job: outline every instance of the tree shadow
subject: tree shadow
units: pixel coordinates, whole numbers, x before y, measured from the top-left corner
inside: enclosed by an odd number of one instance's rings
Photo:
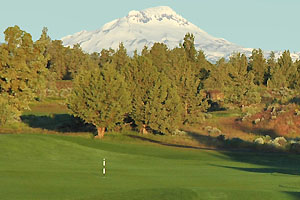
[[[293,199],[298,200],[300,199],[300,192],[293,192],[289,191],[285,191],[283,192],[291,196]],[[298,187],[297,189],[299,189]]]
[[[236,162],[240,162],[262,166],[262,168],[241,168],[233,166],[219,166],[224,167],[245,171],[261,173],[274,173],[292,175],[300,175],[300,158],[297,154],[289,153],[283,148],[278,148],[272,145],[267,144],[263,145],[256,144],[252,142],[244,141],[238,138],[226,139],[222,135],[215,137],[201,135],[197,133],[188,132],[189,135],[200,143],[205,145],[209,145],[220,151],[221,155],[219,154],[213,154],[213,156],[218,157],[222,159],[226,158]]]
[[[232,161],[257,165],[262,167],[252,168],[244,168],[232,166],[218,166],[228,168],[244,171],[260,173],[273,173],[289,175],[300,175],[300,157],[294,154],[283,152],[261,152],[257,151],[245,152],[222,151],[222,155],[218,155],[214,154],[215,157],[220,157],[224,159],[224,156]]]
[[[271,167],[253,168],[245,168],[239,167],[227,166],[221,165],[209,164],[212,166],[225,168],[238,170],[241,171],[257,173],[265,173],[277,175],[275,174],[295,175],[300,175],[300,170],[296,168],[277,168]]]
[[[277,130],[264,128],[256,127],[251,127],[240,124],[242,123],[237,123],[236,125],[239,129],[240,130],[249,134],[252,133],[256,134],[257,135],[261,135],[263,136],[268,135],[272,137],[273,138],[281,136],[275,131]]]
[[[296,97],[292,98],[289,102],[289,103],[293,103],[299,105],[300,105],[300,98],[299,97]]]
[[[218,158],[232,161],[240,163],[246,163],[250,164],[259,165],[256,167],[252,167],[248,168],[238,167],[234,165],[230,166],[231,165],[213,165],[217,167],[228,168],[243,171],[257,173],[267,173],[275,175],[300,175],[300,157],[296,154],[288,153],[283,149],[279,149],[270,145],[264,146],[267,148],[261,149],[256,148],[263,145],[258,145],[251,142],[241,140],[237,138],[227,139],[219,136],[215,137],[203,135],[197,133],[191,132],[187,132],[188,135],[197,140],[200,145],[196,146],[173,144],[152,139],[148,138],[144,136],[132,135],[127,134],[127,136],[133,138],[161,145],[174,147],[194,149],[205,150],[211,150],[218,151],[220,154],[213,153],[212,156],[218,157]],[[201,147],[202,144],[205,147]]]
[[[195,132],[189,131],[186,133],[192,138],[197,141],[200,145],[206,146],[214,149],[225,150],[234,151],[238,150],[239,151],[250,151],[252,148],[254,144],[251,142],[245,141],[239,138],[235,138],[227,139],[226,140],[225,135],[219,134],[221,135],[215,136],[203,135]]]
[[[148,142],[157,144],[165,146],[175,147],[184,148],[195,149],[210,150],[214,150],[211,148],[199,147],[187,145],[174,144],[160,141],[158,140],[151,139],[146,137],[136,135],[126,134],[126,136],[143,141],[147,141]]]
[[[41,116],[31,115],[22,115],[21,118],[22,122],[23,122],[29,125],[30,127],[35,128],[39,128],[48,130],[52,131],[63,132],[81,132],[94,131],[95,129],[92,125],[84,123],[81,119],[73,116],[69,114],[54,114],[52,115],[45,115]]]

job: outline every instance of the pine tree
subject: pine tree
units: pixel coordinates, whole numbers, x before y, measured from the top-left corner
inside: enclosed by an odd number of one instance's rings
[[[111,63],[113,58],[113,56],[115,52],[114,50],[110,48],[111,49],[105,50],[107,49],[102,49],[102,51],[100,53],[100,64],[99,64],[101,67],[105,64],[107,63]]]
[[[258,86],[255,85],[253,81],[254,81],[254,76],[252,72],[248,72],[247,69],[247,65],[248,65],[246,56],[243,54],[238,53],[230,57],[230,59],[228,63],[228,71],[229,81],[224,90],[225,95],[225,99],[227,103],[240,106],[244,105],[248,105],[256,103],[259,103],[261,100],[260,95],[258,91]]]
[[[224,58],[221,58],[216,64],[211,67],[211,70],[209,75],[207,79],[205,80],[204,81],[204,88],[207,90],[219,90],[219,91],[224,93],[224,90],[225,86],[229,84],[230,80],[227,64]]]
[[[68,106],[74,116],[80,117],[82,119],[86,122],[94,125],[97,129],[98,137],[103,138],[106,129],[110,129],[114,127],[119,123],[122,123],[124,117],[130,110],[130,96],[124,77],[116,70],[114,65],[108,63],[103,66],[103,69],[96,68],[89,70],[80,72],[75,78],[72,93],[68,100]]]
[[[295,68],[296,66],[297,71],[295,75],[294,88],[298,91],[296,92],[300,92],[300,60],[297,60],[294,64]]]
[[[184,38],[183,44],[182,45],[184,49],[188,60],[192,62],[194,62],[196,60],[197,54],[197,50],[195,49],[194,40],[194,35],[190,33],[187,33]]]
[[[267,61],[267,71],[265,75],[264,82],[265,85],[268,86],[269,86],[268,83],[270,81],[271,77],[271,75],[276,66],[275,54],[272,50],[270,54],[270,55]]]
[[[39,75],[32,83],[34,89],[34,93],[37,95],[37,99],[41,100],[42,99],[46,96],[46,92],[47,88],[53,87],[53,82],[54,80],[52,74],[46,69],[48,65],[51,58],[50,54],[48,53],[48,49],[51,43],[51,38],[47,35],[48,30],[45,26],[42,31],[42,33],[40,37],[34,44],[35,51],[34,54],[38,57],[36,58],[40,63],[40,65],[44,66],[44,70],[40,70],[35,73],[39,73]]]
[[[141,56],[135,55],[130,65],[129,73],[127,76],[132,88],[131,87],[133,102],[132,100],[133,109],[131,115],[130,115],[140,130],[141,133],[148,133],[147,129],[157,132],[168,134],[178,127],[180,119],[181,109],[181,105],[175,87],[166,76],[157,69],[152,63],[148,56]]]
[[[249,68],[248,70],[252,71],[252,72],[254,75],[254,83],[257,85],[263,85],[265,81],[265,75],[267,72],[267,63],[265,58],[261,49],[255,50],[257,49],[254,49],[250,58],[249,64]]]
[[[169,58],[168,59],[169,52],[168,48],[165,44],[161,43],[154,43],[154,44],[151,49],[149,54],[148,54],[150,59],[152,60],[153,65],[157,67],[158,71],[166,73],[168,73],[170,69],[170,65]]]
[[[17,26],[10,27],[5,30],[5,43],[0,46],[0,96],[1,102],[5,102],[8,100],[9,105],[7,106],[14,114],[14,118],[18,118],[18,117],[24,109],[29,109],[28,103],[36,97],[36,92],[39,88],[39,81],[44,80],[41,78],[46,72],[46,65],[48,61],[44,55],[45,51],[45,46],[38,41],[35,43],[33,42],[30,34],[23,31]]]
[[[66,57],[67,48],[62,45],[62,41],[60,40],[54,40],[53,42],[52,40],[47,50],[49,55],[50,55],[50,58],[49,62],[47,66],[50,72],[52,72],[57,80],[61,80],[65,77],[67,76],[68,70],[67,58]]]
[[[184,108],[184,112],[182,113],[183,117],[183,123],[190,123],[188,124],[196,123],[202,121],[203,117],[203,113],[207,110],[209,106],[205,96],[204,92],[200,87],[201,82],[197,75],[196,71],[193,67],[192,63],[187,58],[184,49],[180,48],[176,48],[171,51],[170,59],[171,61],[171,69],[168,74],[169,77],[173,82],[176,85],[178,94],[180,96],[182,107]]]
[[[276,88],[278,89],[282,87],[284,87],[295,88],[295,84],[297,71],[297,67],[294,64],[290,55],[290,51],[284,51],[282,55],[278,58],[277,63],[273,69],[271,69],[271,77],[269,81],[268,82],[268,86],[272,88]]]
[[[172,134],[178,127],[181,121],[181,113],[182,111],[180,103],[180,99],[176,91],[176,89],[162,72],[154,84],[154,87],[149,90],[148,98],[145,104],[145,119],[144,124],[153,130],[165,134]]]
[[[122,72],[126,67],[130,61],[130,59],[128,55],[127,56],[127,51],[124,46],[122,42],[121,44],[120,42],[119,47],[115,53],[113,54],[112,58],[112,62],[114,62],[117,70]]]

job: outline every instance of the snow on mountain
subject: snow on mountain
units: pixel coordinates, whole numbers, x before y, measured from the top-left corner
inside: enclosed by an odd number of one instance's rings
[[[203,50],[208,60],[214,62],[223,57],[227,58],[234,52],[239,52],[244,53],[248,56],[251,55],[252,48],[244,48],[228,41],[222,38],[217,38],[210,35],[185,19],[170,8],[166,6],[160,6],[158,7],[150,8],[140,11],[130,11],[127,16],[112,21],[106,24],[100,29],[93,31],[82,31],[62,38],[63,44],[66,46],[72,46],[79,43],[83,50],[90,53],[95,52],[100,52],[103,48],[106,49],[111,48],[116,50],[122,41],[130,56],[136,50],[140,51],[146,46],[151,47],[156,42],[161,42],[166,44],[170,48],[178,47],[182,41],[186,33],[192,33],[195,37],[195,48]],[[299,59],[300,54],[291,54],[294,58]]]

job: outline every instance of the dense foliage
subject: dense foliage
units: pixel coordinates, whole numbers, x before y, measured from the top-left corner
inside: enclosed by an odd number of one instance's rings
[[[57,40],[52,41],[47,34],[47,28],[43,29],[40,39],[33,43],[30,35],[16,26],[8,28],[5,32],[5,43],[0,45],[0,123],[2,124],[18,118],[23,110],[27,108],[30,102],[47,94],[50,84],[62,80],[73,80],[73,90],[67,102],[72,113],[97,127],[99,135],[103,135],[104,131],[126,123],[143,133],[171,134],[182,125],[187,125],[201,122],[208,110],[229,108],[262,103],[288,103],[298,94],[300,87],[300,61],[293,61],[289,51],[284,51],[282,55],[277,59],[273,53],[266,60],[261,49],[253,50],[252,54],[248,59],[244,54],[236,53],[231,56],[229,60],[221,59],[214,64],[207,61],[204,52],[196,50],[194,44],[194,35],[187,33],[183,39],[183,43],[172,49],[161,43],[155,43],[149,50],[146,46],[139,55],[136,51],[131,58],[122,43],[117,50],[104,49],[99,53],[88,54],[82,51],[78,44],[72,47],[64,47],[61,41]],[[267,95],[282,89],[293,91],[289,97],[271,96]]]
[[[87,71],[83,71],[77,75],[74,81],[74,86],[73,91],[68,101],[68,106],[74,115],[81,118],[88,123],[94,124],[97,128],[99,137],[103,137],[105,128],[112,128],[118,123],[122,122],[124,115],[130,111],[130,95],[123,77],[119,74],[111,64],[106,64],[102,69],[97,68]]]
[[[5,43],[0,45],[0,119],[0,124],[3,124],[10,120],[17,118],[24,109],[28,108],[28,104],[35,97],[37,97],[40,91],[45,89],[45,78],[47,74],[46,65],[49,58],[44,54],[46,49],[45,38],[42,36],[37,42],[33,42],[30,34],[23,31],[17,26],[6,28],[5,35]]]

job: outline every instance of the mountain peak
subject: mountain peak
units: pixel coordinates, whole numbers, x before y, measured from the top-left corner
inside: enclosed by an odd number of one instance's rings
[[[142,10],[141,12],[147,13],[151,15],[161,15],[166,14],[173,15],[177,15],[177,14],[174,10],[167,6],[156,6],[158,7],[153,7]]]
[[[116,49],[119,47],[119,43],[122,42],[130,56],[136,49],[139,52],[147,45],[150,49],[155,42],[160,42],[165,44],[171,49],[178,46],[182,41],[186,33],[192,33],[195,37],[195,47],[204,51],[208,60],[214,62],[223,57],[228,58],[232,52],[239,52],[244,53],[248,56],[251,55],[252,49],[239,46],[221,38],[216,38],[210,35],[182,17],[169,7],[165,6],[160,6],[137,11],[130,11],[127,16],[114,20],[106,24],[100,29],[92,31],[82,31],[62,38],[63,44],[66,46],[72,46],[75,44],[80,44],[81,48],[87,52],[101,52],[101,50],[111,48]],[[300,53],[294,56],[298,58],[300,57]]]
[[[159,7],[154,7],[145,9],[140,11],[133,10],[128,13],[127,17],[130,22],[142,23],[157,22],[165,22],[170,21],[175,22],[179,25],[189,25],[188,21],[186,20],[175,12],[174,10],[167,6],[157,6]]]

